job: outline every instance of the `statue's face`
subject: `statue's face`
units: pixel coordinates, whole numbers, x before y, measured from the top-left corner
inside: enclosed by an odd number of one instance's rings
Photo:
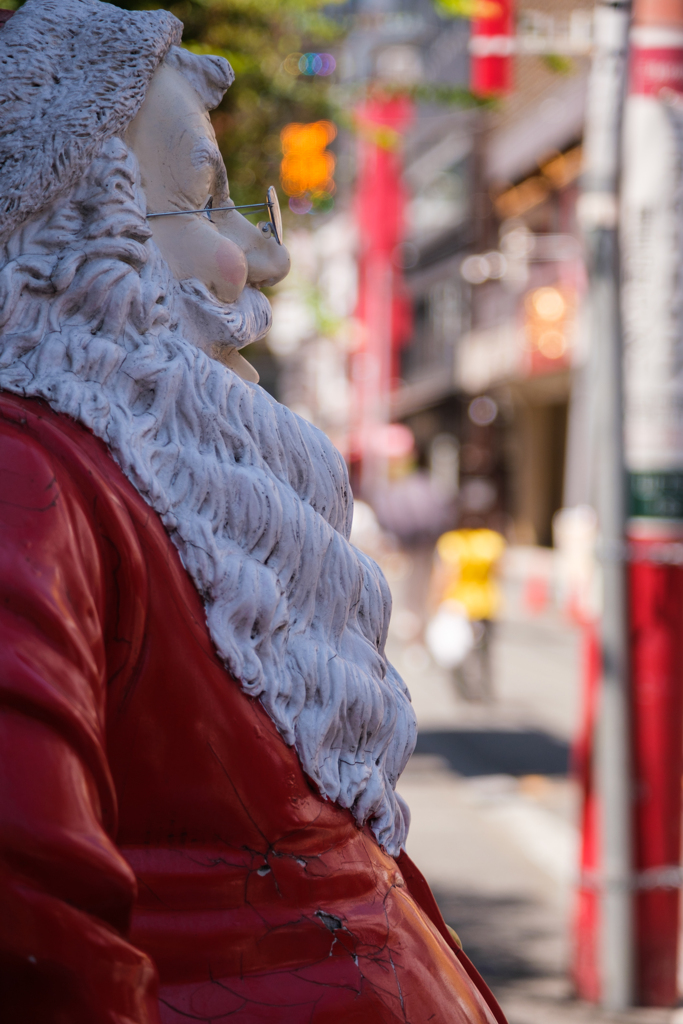
[[[162,64],[151,80],[143,105],[128,129],[126,139],[138,159],[149,212],[203,209],[211,196],[213,207],[232,206],[226,172],[206,107],[188,80],[175,69]],[[273,285],[287,274],[290,263],[288,251],[265,228],[251,223],[237,211],[212,213],[211,220],[203,214],[153,218],[149,222],[155,241],[177,280],[194,278],[202,282],[224,303],[236,302],[245,286]]]

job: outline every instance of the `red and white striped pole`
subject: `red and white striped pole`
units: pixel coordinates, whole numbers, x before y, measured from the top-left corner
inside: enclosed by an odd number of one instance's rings
[[[672,1006],[677,1000],[677,955],[680,905],[681,809],[681,775],[683,767],[683,567],[679,555],[683,536],[683,224],[683,0],[636,0],[631,38],[630,87],[625,109],[622,202],[623,312],[624,318],[625,458],[629,481],[628,537],[630,546],[629,601],[634,790],[635,988],[637,1003],[655,1006]]]
[[[471,58],[470,79],[472,92],[479,97],[488,98],[503,96],[509,94],[513,87],[513,63],[515,24],[513,0],[480,0],[477,4],[477,12],[472,20],[470,43],[469,49]]]

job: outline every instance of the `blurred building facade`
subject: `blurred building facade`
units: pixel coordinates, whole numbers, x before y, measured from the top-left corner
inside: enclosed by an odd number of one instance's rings
[[[412,309],[411,326],[400,335],[392,363],[387,421],[408,427],[414,438],[411,467],[441,488],[446,525],[485,526],[500,530],[516,543],[550,545],[556,510],[586,501],[586,415],[579,399],[587,355],[580,317],[586,281],[576,217],[588,64],[586,53],[592,4],[563,0],[544,1],[543,10],[518,9],[518,32],[525,50],[514,57],[514,92],[495,105],[474,107],[441,102],[423,86],[454,90],[469,85],[468,21],[441,16],[429,0],[365,1],[344,9],[354,17],[338,63],[347,86],[369,81],[418,85],[410,125],[402,130],[404,238],[391,257]],[[353,465],[357,452],[359,350],[364,346],[358,317],[358,267],[365,226],[354,213],[358,138],[342,130],[337,141],[337,206],[312,232],[302,231],[294,238],[294,274],[277,296],[275,325],[269,343],[280,365],[279,397],[325,429]]]
[[[461,525],[485,525],[504,530],[517,543],[551,544],[553,515],[565,504],[586,500],[575,480],[582,472],[572,464],[586,456],[579,437],[568,447],[570,397],[586,357],[579,317],[585,280],[576,215],[588,61],[578,54],[561,61],[525,52],[515,57],[515,90],[497,109],[440,113],[432,109],[419,119],[406,145],[406,175],[415,196],[409,208],[406,279],[414,299],[414,333],[401,358],[401,379],[392,399],[394,416],[413,428],[423,461],[429,462],[432,440],[451,433],[459,443],[459,510]],[[554,16],[554,26],[571,23],[578,5],[557,2],[540,12],[522,11],[523,19],[550,35],[549,12]],[[482,407],[481,395],[492,399],[496,406]]]

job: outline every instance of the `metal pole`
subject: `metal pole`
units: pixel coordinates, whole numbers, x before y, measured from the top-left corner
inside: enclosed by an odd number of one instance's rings
[[[583,188],[579,211],[587,242],[590,284],[591,335],[595,361],[596,486],[595,491],[603,565],[603,610],[601,626],[602,674],[596,743],[596,772],[601,813],[601,923],[600,948],[601,1001],[608,1010],[620,1010],[633,1004],[633,960],[631,779],[627,613],[624,549],[626,509],[623,436],[621,341],[618,240],[618,199],[622,114],[625,90],[627,45],[630,8],[629,2],[599,3],[595,11],[594,55],[588,97]]]

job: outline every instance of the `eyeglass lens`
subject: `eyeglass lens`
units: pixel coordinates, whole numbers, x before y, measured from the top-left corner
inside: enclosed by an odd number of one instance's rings
[[[275,237],[279,244],[283,244],[283,228],[281,211],[279,201],[275,187],[271,185],[267,190],[267,203],[269,214],[269,218],[274,231]]]

